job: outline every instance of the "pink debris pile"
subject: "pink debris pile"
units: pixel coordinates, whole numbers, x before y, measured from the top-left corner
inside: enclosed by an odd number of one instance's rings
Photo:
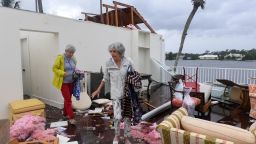
[[[15,121],[15,123],[11,126],[10,131],[10,135],[12,138],[16,138],[19,141],[26,141],[27,139],[34,140],[38,140],[51,141],[57,138],[55,136],[57,132],[57,129],[49,129],[45,130],[45,126],[46,120],[44,117],[36,116],[35,116],[28,114],[29,115],[25,115],[19,119]]]
[[[150,144],[157,144],[161,143],[161,140],[160,133],[156,131],[156,125],[157,127],[156,123],[154,123],[143,122],[139,123],[139,124],[135,126],[131,126],[131,136],[134,138],[142,139]],[[124,129],[124,123],[121,123],[120,126],[121,129]]]

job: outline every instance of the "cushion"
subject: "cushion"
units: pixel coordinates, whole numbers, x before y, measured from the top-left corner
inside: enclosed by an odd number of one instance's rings
[[[249,131],[252,132],[256,137],[256,122],[255,122],[250,126]]]
[[[197,133],[185,131],[180,129],[172,128],[170,131],[170,138],[171,143],[184,144],[192,143],[195,144],[199,143],[202,144],[206,143],[206,144],[210,143],[221,144],[233,144],[233,142],[228,141],[220,139],[213,138],[209,136]]]
[[[45,108],[45,104],[41,101],[37,99],[28,99],[26,100],[20,100],[14,101],[9,104],[10,110],[11,108],[12,113],[16,114],[18,113],[22,113],[26,112],[40,109],[44,109]]]
[[[218,144],[233,144],[233,142],[220,139],[215,138],[205,135],[197,133],[185,131],[181,129],[175,128],[164,128],[159,131],[161,135],[162,141],[163,144],[190,144],[188,143],[195,144],[213,144],[211,143]]]
[[[183,102],[183,101],[177,98],[173,98],[171,102],[172,106],[179,107],[181,107]]]
[[[212,89],[212,86],[208,84],[206,84],[200,83],[200,90],[199,91],[204,93],[205,103],[207,103],[209,99]]]
[[[217,123],[200,119],[195,118],[186,116],[183,116],[181,120],[181,124],[185,131],[186,130],[192,132],[204,134],[212,137],[226,140],[231,141],[235,143],[242,144],[255,144],[255,136],[250,132],[246,130],[236,127],[224,124]]]
[[[173,106],[177,107],[181,107],[183,103],[183,101],[176,98],[173,98],[172,103]],[[201,101],[200,99],[193,97],[191,97],[193,102],[194,102],[195,106],[199,105]]]
[[[165,118],[165,120],[160,123],[157,127],[156,129],[160,132],[163,128],[169,129],[172,128],[180,128],[180,121],[182,116],[187,115],[188,115],[188,113],[186,109],[182,107],[180,108],[174,112],[169,116]]]
[[[188,114],[187,110],[184,108],[182,107],[172,113],[171,115],[165,118],[166,121],[171,122],[171,126],[169,128],[173,127],[174,128],[180,128],[180,123],[181,119],[183,116],[187,116]]]

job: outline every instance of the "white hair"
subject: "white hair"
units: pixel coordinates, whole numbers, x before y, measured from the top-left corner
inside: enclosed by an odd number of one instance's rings
[[[125,48],[123,44],[119,42],[115,42],[115,43],[110,44],[108,48],[108,50],[114,49],[119,53],[121,57],[123,57],[125,52]]]
[[[68,51],[73,53],[77,50],[76,49],[73,45],[69,44],[67,45],[66,46],[65,51]]]

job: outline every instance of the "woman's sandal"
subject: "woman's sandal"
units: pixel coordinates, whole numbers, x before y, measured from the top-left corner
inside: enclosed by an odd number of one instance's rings
[[[70,119],[69,122],[71,125],[75,125],[76,124],[76,120],[74,119]]]
[[[118,144],[119,142],[119,137],[117,136],[115,136],[113,142],[113,144]]]

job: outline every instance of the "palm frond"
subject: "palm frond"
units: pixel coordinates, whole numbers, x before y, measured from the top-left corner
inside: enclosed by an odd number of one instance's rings
[[[191,0],[194,6],[199,7],[201,7],[203,10],[205,7],[205,0]]]

